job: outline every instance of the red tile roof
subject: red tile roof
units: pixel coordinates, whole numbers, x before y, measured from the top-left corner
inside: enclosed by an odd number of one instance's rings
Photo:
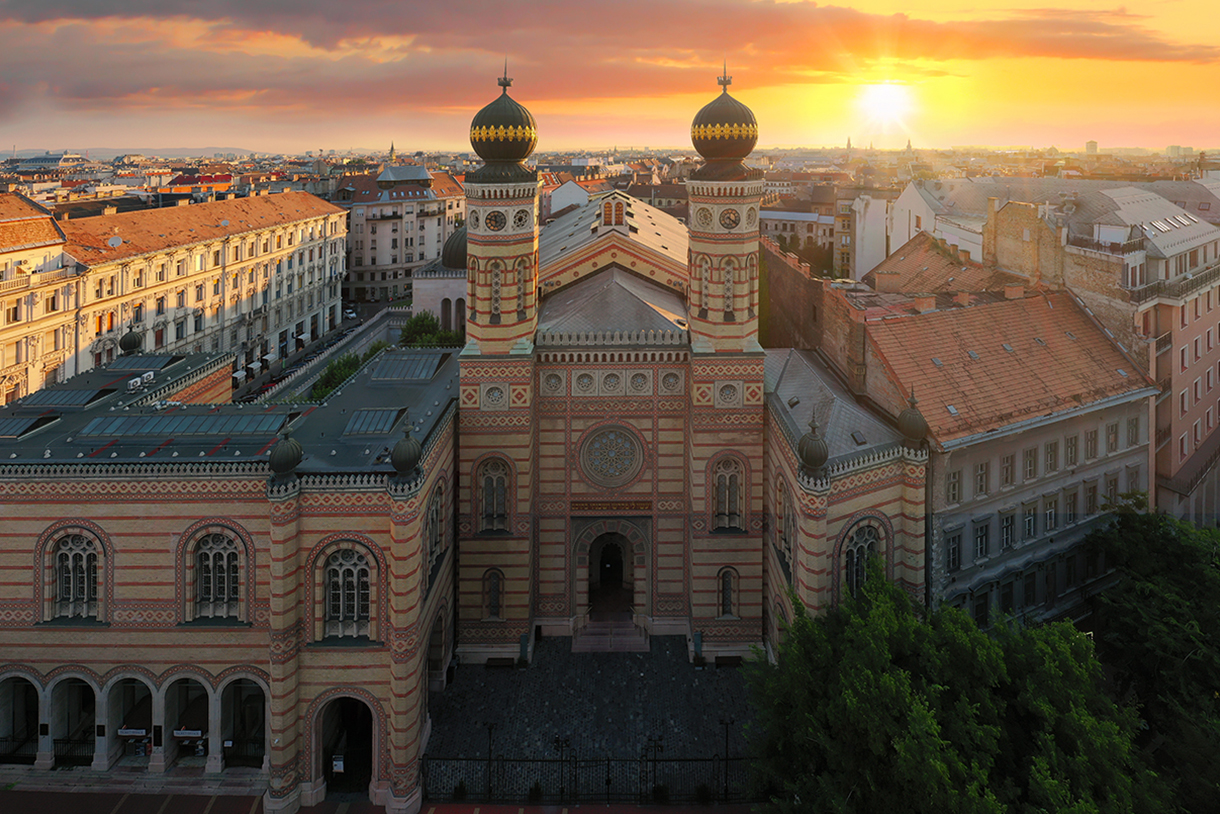
[[[68,241],[65,250],[81,263],[93,265],[291,223],[321,216],[343,213],[343,209],[305,192],[286,192],[277,194],[115,214],[64,222],[63,229]],[[107,241],[116,234],[124,241],[117,247],[110,247]]]
[[[0,251],[13,251],[62,244],[64,239],[51,215],[28,199],[16,193],[0,193]]]
[[[900,391],[908,395],[913,389],[934,439],[942,445],[951,440],[998,429],[1020,421],[1075,408],[1153,385],[1065,291],[867,323],[871,345]]]
[[[963,261],[958,255],[942,245],[931,235],[921,231],[862,278],[864,283],[877,288],[876,274],[895,273],[899,275],[897,291],[908,293],[927,293],[965,291],[992,291],[1002,289],[1005,284],[1025,284],[1022,278],[1003,272],[984,268],[976,263]]]

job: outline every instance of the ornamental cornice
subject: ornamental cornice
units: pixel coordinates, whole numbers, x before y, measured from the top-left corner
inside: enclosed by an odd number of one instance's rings
[[[536,128],[529,126],[501,126],[472,127],[470,133],[470,141],[477,142],[521,141],[538,139]]]
[[[725,124],[718,123],[714,124],[692,126],[691,133],[692,140],[701,139],[758,139],[758,128],[756,124],[741,123]]]

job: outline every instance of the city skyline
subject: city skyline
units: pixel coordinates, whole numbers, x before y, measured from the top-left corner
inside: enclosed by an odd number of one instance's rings
[[[100,12],[86,2],[0,3],[0,108],[6,149],[60,149],[88,144],[233,145],[260,152],[344,151],[353,146],[396,141],[400,148],[465,151],[468,118],[497,92],[494,81],[507,59],[515,97],[528,102],[540,125],[539,151],[635,144],[683,147],[691,113],[716,91],[715,79],[727,59],[734,94],[754,108],[760,121],[760,148],[853,143],[878,147],[1029,144],[1077,151],[1091,138],[1102,146],[1159,149],[1171,144],[1207,148],[1216,131],[1216,114],[1200,104],[1196,90],[1220,80],[1220,49],[1194,36],[1202,1],[1161,2],[1137,14],[1087,1],[1059,10],[1016,4],[974,11],[915,3],[900,8],[894,0],[860,0],[841,7],[775,2],[618,4],[613,19],[597,25],[588,6],[565,4],[418,3],[390,9],[361,0],[343,5],[217,2],[202,9],[173,0],[145,0]]]

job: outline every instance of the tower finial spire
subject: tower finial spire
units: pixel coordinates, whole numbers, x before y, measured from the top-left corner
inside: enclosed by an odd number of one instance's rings
[[[723,62],[723,67],[722,74],[717,81],[722,88],[722,92],[727,93],[727,88],[732,82],[732,77],[727,74],[727,58],[725,58]]]
[[[503,93],[507,93],[507,88],[511,86],[513,80],[507,75],[507,55],[504,61],[504,72],[503,77],[498,80],[498,84],[504,89]]]

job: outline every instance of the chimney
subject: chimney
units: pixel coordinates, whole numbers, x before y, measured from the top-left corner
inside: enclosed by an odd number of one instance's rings
[[[189,206],[191,202],[189,198],[183,198],[176,201],[175,205],[180,207]]]
[[[927,313],[936,310],[936,298],[934,294],[922,294],[914,296],[914,307],[918,313]]]
[[[66,211],[56,212],[56,219],[61,222],[65,222],[70,220],[70,212]]]
[[[886,272],[874,271],[875,290],[881,293],[897,293],[900,289],[900,274],[897,272]]]
[[[964,307],[970,306],[971,302],[971,296],[969,292],[962,291],[957,293],[954,298],[955,302]]]
[[[1019,299],[1024,297],[1024,286],[1020,284],[1014,284],[1010,283],[1004,285],[1004,297],[1006,300]]]
[[[106,216],[111,215],[117,214],[117,206],[105,206],[102,211],[102,215]]]

